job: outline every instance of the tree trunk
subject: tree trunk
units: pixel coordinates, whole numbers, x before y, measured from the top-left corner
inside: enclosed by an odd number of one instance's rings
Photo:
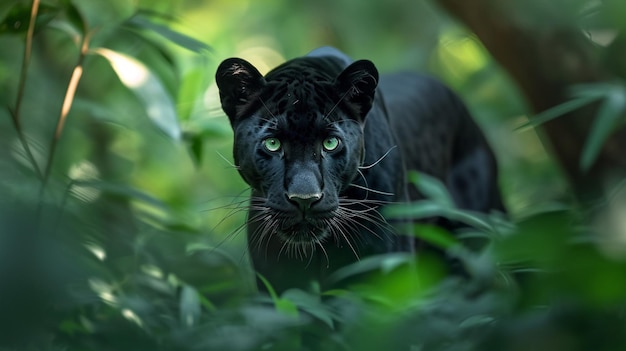
[[[525,96],[534,113],[538,113],[566,101],[568,88],[575,84],[596,82],[612,78],[601,66],[592,44],[568,16],[573,2],[536,0],[437,0],[448,12],[462,21],[476,34],[493,57],[512,76]],[[583,171],[580,166],[580,156],[589,131],[595,119],[597,103],[577,110],[546,123],[541,127],[544,143],[552,152],[570,181],[577,198],[587,205],[593,203],[605,193],[606,187],[624,178],[626,167],[626,130],[622,129],[614,133],[609,137],[595,162],[588,171]]]

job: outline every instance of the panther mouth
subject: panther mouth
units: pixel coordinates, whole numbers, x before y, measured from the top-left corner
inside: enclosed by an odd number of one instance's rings
[[[326,239],[329,235],[329,224],[322,219],[304,218],[298,219],[284,220],[281,224],[277,231],[279,238],[283,241],[290,244],[303,244],[320,243]]]

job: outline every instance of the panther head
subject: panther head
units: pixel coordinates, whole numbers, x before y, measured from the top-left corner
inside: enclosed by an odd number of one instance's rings
[[[344,194],[359,174],[359,167],[364,155],[363,128],[366,116],[372,106],[379,75],[372,62],[365,60],[356,61],[343,70],[331,62],[304,58],[293,60],[278,67],[263,77],[255,67],[243,59],[231,58],[222,62],[216,74],[222,106],[229,119],[234,132],[234,160],[240,174],[252,189],[251,213],[248,224],[256,224],[252,235],[257,235],[260,242],[271,236],[291,245],[319,245],[331,237],[346,236],[346,232],[357,227],[350,215],[350,201],[357,201]]]

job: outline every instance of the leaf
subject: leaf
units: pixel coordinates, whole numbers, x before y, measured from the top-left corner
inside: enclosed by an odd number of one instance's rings
[[[278,311],[285,315],[294,317],[298,317],[299,313],[297,306],[292,302],[286,299],[279,298],[281,299],[279,299],[275,301],[274,302],[277,312]]]
[[[410,253],[403,253],[394,253],[370,256],[349,265],[341,268],[332,273],[330,277],[328,278],[330,282],[338,282],[354,276],[381,269],[380,270],[387,273],[401,265],[411,262],[415,257]]]
[[[151,21],[141,14],[137,14],[129,19],[127,23],[132,27],[149,30],[165,38],[175,44],[191,51],[198,53],[204,51],[209,51],[210,47],[205,43],[173,30],[167,26],[155,23]]]
[[[440,216],[443,212],[442,206],[430,200],[422,200],[420,201],[416,201],[409,204],[397,205],[392,205],[385,208],[384,213],[385,217],[399,219],[397,218],[406,219],[422,219]]]
[[[175,106],[171,97],[167,92],[160,80],[141,62],[129,56],[104,48],[100,48],[95,51],[110,62],[112,67],[124,85],[134,92],[144,105],[148,116],[153,122],[158,127],[173,139],[177,141],[181,139],[181,129],[179,125]]]
[[[411,171],[408,176],[410,180],[426,198],[430,199],[442,206],[451,208],[455,207],[455,204],[443,182],[438,179],[427,174]]]
[[[599,98],[595,96],[586,96],[570,100],[546,110],[536,115],[527,122],[515,128],[514,131],[522,131],[527,129],[536,127],[554,119],[557,118],[584,106]]]
[[[488,232],[490,232],[494,230],[492,225],[481,217],[485,217],[486,215],[479,213],[474,213],[469,211],[453,209],[448,212],[444,211],[443,215],[448,218],[452,220],[461,222],[475,228]]]
[[[322,302],[317,296],[298,289],[291,289],[283,292],[282,298],[291,301],[295,306],[317,318],[329,327],[329,328],[334,329],[334,323],[333,319],[334,315],[330,309],[325,305]]]
[[[204,146],[204,139],[200,135],[196,135],[188,136],[185,133],[185,139],[187,139],[190,145],[190,149],[195,166],[200,166],[202,161]]]
[[[32,8],[31,4],[18,4],[17,2],[0,4],[0,34],[7,33],[26,33],[30,20]],[[40,3],[36,19],[35,30],[36,32],[46,26],[49,22],[53,20],[59,11],[56,7]]]
[[[444,229],[440,227],[432,225],[420,224],[416,224],[414,227],[414,232],[415,236],[431,244],[443,249],[447,249],[454,246],[458,244],[458,240],[450,233]]]
[[[181,323],[185,326],[190,327],[195,325],[198,321],[200,316],[201,308],[201,302],[197,292],[194,288],[188,285],[184,285],[182,288],[179,304],[180,312],[180,317]]]
[[[112,194],[132,199],[138,200],[164,210],[169,209],[163,202],[141,191],[126,185],[122,185],[96,180],[73,180],[72,184],[73,186],[88,187]]]
[[[392,218],[411,219],[418,220],[436,217],[443,217],[451,220],[460,222],[481,230],[490,232],[494,231],[493,226],[484,219],[487,215],[464,210],[447,207],[430,200],[421,200],[409,204],[389,206],[385,209],[385,216]]]
[[[84,18],[78,9],[71,1],[67,1],[65,5],[66,8],[65,11],[68,21],[81,35],[85,35],[88,31],[88,27],[86,23]]]
[[[264,276],[257,272],[256,274],[258,279],[260,279],[262,283],[263,283],[273,302],[276,303],[279,299],[279,298],[276,292],[273,288],[271,284]]]
[[[202,59],[194,60],[194,67],[185,73],[180,83],[180,86],[178,94],[178,114],[182,120],[187,121],[189,120],[198,102],[203,99],[198,98],[203,94],[206,87],[206,77],[209,76],[206,71],[207,61],[201,58]]]
[[[4,23],[5,20],[12,10],[20,1],[18,0],[5,0],[0,3],[0,23]]]
[[[620,119],[623,118],[626,107],[626,88],[623,86],[614,86],[608,93],[604,102],[600,107],[593,125],[585,143],[581,157],[580,166],[582,170],[588,170],[596,159],[605,141],[614,130]]]

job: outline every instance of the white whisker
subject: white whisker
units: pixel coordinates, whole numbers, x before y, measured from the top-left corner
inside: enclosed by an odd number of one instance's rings
[[[359,166],[358,168],[362,170],[365,169],[369,169],[375,166],[381,162],[390,152],[396,148],[397,148],[397,145],[394,145],[383,155],[377,160],[373,163],[367,166]]]
[[[378,194],[388,196],[394,196],[395,194],[387,192],[377,190],[366,187],[368,186],[363,186],[352,183],[352,184],[349,185],[351,186],[368,191],[369,192],[377,193]]]
[[[223,155],[218,151],[215,152],[221,157],[219,158],[221,158],[231,167],[237,170],[240,170],[240,168],[239,166],[234,164],[231,162]]]

